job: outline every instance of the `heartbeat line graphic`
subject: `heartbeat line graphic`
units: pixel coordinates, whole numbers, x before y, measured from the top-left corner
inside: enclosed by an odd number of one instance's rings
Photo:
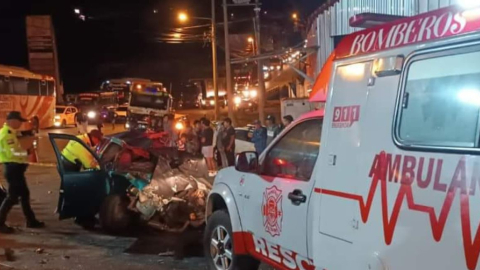
[[[439,242],[441,240],[449,213],[453,202],[457,192],[457,187],[453,187],[448,190],[442,208],[438,217],[433,207],[417,204],[414,199],[411,185],[402,184],[397,195],[390,218],[388,212],[387,184],[386,177],[386,160],[385,153],[381,152],[379,159],[378,166],[373,176],[366,203],[363,197],[359,195],[324,189],[315,188],[315,192],[322,194],[358,201],[363,222],[366,223],[368,220],[376,191],[380,182],[380,187],[382,211],[382,216],[384,231],[385,244],[390,245],[392,241],[402,205],[405,199],[409,210],[425,213],[429,215],[433,237],[435,241]],[[469,195],[461,193],[460,200],[461,224],[466,263],[469,270],[474,270],[478,262],[480,251],[480,236],[479,232],[480,224],[477,227],[474,238],[472,239],[470,216],[470,210]],[[466,160],[463,159],[459,161],[464,166]]]

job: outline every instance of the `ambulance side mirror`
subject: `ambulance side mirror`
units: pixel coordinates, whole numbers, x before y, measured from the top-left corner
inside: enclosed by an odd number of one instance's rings
[[[237,155],[235,163],[235,167],[237,171],[248,173],[257,173],[258,171],[258,155],[256,152],[250,151],[246,151],[248,152],[243,152]]]

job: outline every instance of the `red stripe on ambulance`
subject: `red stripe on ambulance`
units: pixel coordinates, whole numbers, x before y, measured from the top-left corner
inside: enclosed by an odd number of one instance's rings
[[[314,192],[358,201],[363,222],[367,223],[378,185],[380,188],[385,244],[390,245],[392,241],[402,205],[406,201],[409,210],[428,214],[430,221],[433,237],[436,242],[441,240],[451,207],[458,190],[460,190],[460,198],[461,226],[467,269],[474,270],[478,262],[480,251],[480,223],[477,227],[475,234],[472,239],[470,220],[470,206],[469,197],[475,195],[475,190],[480,182],[480,164],[474,164],[470,187],[467,186],[465,158],[461,158],[458,162],[450,183],[440,183],[443,160],[439,159],[430,159],[426,163],[426,158],[409,156],[394,155],[383,153],[375,156],[369,176],[373,178],[366,202],[361,195],[316,188]],[[433,207],[415,203],[412,187],[415,181],[419,188],[431,188],[446,194],[442,208],[438,216]],[[399,183],[400,187],[390,217],[388,211],[387,186],[388,182]],[[422,178],[424,169],[428,171],[426,178]]]

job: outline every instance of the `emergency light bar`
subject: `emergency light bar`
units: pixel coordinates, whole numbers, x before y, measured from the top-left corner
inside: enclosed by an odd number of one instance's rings
[[[349,24],[351,27],[364,28],[369,28],[381,25],[386,23],[395,21],[401,19],[405,18],[407,17],[401,16],[392,15],[373,13],[361,13],[351,17],[349,20]]]

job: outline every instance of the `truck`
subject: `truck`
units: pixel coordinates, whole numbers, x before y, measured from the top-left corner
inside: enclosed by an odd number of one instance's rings
[[[155,83],[151,83],[137,84],[132,90],[128,105],[126,128],[128,129],[141,128],[147,128],[149,117],[161,118],[166,115],[171,113],[172,104],[173,100],[170,94],[166,90],[161,83]]]
[[[290,115],[295,119],[299,118],[302,115],[308,112],[314,111],[314,110],[323,108],[324,103],[320,103],[312,102],[308,99],[310,98],[285,98],[281,100],[281,115],[282,119],[285,116]]]
[[[259,155],[253,151],[238,154],[235,166],[221,170],[217,175],[207,202],[207,224],[204,236],[205,253],[210,269],[258,269],[260,260],[278,269],[333,269],[337,270],[366,269],[374,270],[395,269],[459,269],[478,270],[480,251],[480,125],[480,9],[452,6],[370,28],[345,36],[335,50],[331,67],[322,70],[329,79],[324,86],[326,100],[312,100],[319,102],[326,101],[325,109],[307,113],[290,125]]]

